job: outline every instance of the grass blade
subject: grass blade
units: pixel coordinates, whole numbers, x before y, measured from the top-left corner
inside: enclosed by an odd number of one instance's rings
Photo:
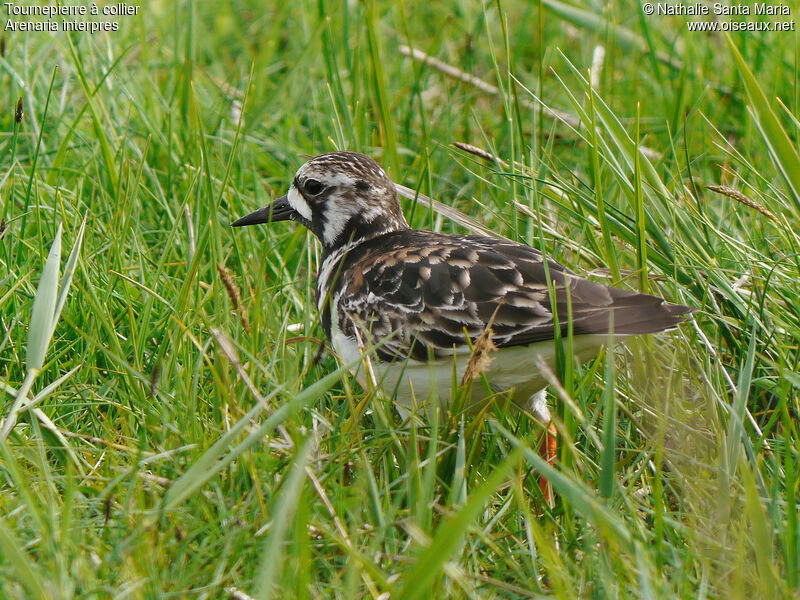
[[[605,357],[605,385],[603,390],[604,408],[603,437],[603,449],[601,455],[601,466],[599,491],[602,497],[608,499],[612,496],[615,473],[616,439],[616,414],[614,380],[614,357],[612,353],[607,353]],[[609,348],[613,347],[609,344]]]
[[[372,82],[376,100],[378,112],[380,116],[383,134],[387,153],[387,157],[395,172],[399,167],[397,148],[397,136],[393,119],[390,109],[383,66],[383,60],[381,59],[375,21],[375,11],[374,0],[368,0],[366,4],[365,21],[370,62],[372,69]]]
[[[524,448],[518,447],[496,468],[483,484],[473,491],[464,507],[455,515],[443,523],[437,531],[430,545],[421,555],[414,566],[403,579],[405,583],[396,597],[410,600],[429,596],[431,585],[445,563],[459,546],[466,533],[466,529],[470,526],[484,508],[486,503],[504,481],[513,467],[517,465]]]
[[[15,400],[0,430],[0,437],[6,438],[15,425],[19,414],[42,401],[57,387],[76,372],[80,366],[76,367],[47,387],[30,402],[26,403],[28,394],[38,374],[41,369],[60,314],[65,303],[80,251],[86,220],[84,219],[70,254],[59,284],[58,275],[61,258],[61,248],[62,226],[58,227],[55,238],[51,246],[38,286],[31,313],[31,319],[28,338],[26,360],[27,371],[25,380],[16,395]]]
[[[58,294],[58,278],[61,256],[61,245],[62,227],[59,225],[55,238],[48,254],[33,304],[27,346],[26,365],[29,370],[40,370],[43,366],[46,353],[54,327],[54,317]]]
[[[796,146],[791,140],[754,75],[748,66],[729,34],[725,34],[725,38],[733,55],[745,86],[752,110],[772,159],[783,178],[793,201],[796,216],[800,217],[800,156],[797,151]]]
[[[732,478],[737,466],[740,444],[745,434],[744,425],[744,418],[745,408],[751,384],[754,365],[756,333],[754,328],[750,334],[750,341],[746,357],[741,369],[737,383],[734,401],[729,417],[727,432],[727,464],[730,471],[729,477]]]
[[[598,15],[596,11],[590,11],[554,0],[542,0],[542,5],[554,14],[571,23],[588,31],[593,32],[599,36],[607,35],[609,28],[613,27],[616,41],[620,46],[630,51],[639,51],[645,54],[651,52],[646,40],[627,28],[611,23],[606,19]],[[657,58],[674,69],[681,69],[680,63],[658,53]]]
[[[306,476],[305,469],[309,461],[313,447],[313,437],[309,436],[298,452],[287,481],[283,486],[272,513],[272,525],[262,553],[259,570],[256,576],[256,598],[260,600],[266,600],[273,597],[273,587],[280,574],[284,555],[282,547],[286,533],[290,526]]]
[[[71,251],[64,268],[60,282],[58,298],[53,313],[52,326],[54,330],[64,306],[71,284],[82,244],[86,223],[86,217],[84,217]],[[50,336],[54,333],[51,331]]]
[[[80,83],[86,98],[94,127],[94,131],[100,146],[106,173],[110,181],[109,189],[118,190],[118,172],[108,133],[115,138],[115,133],[113,127],[113,121],[107,118],[103,118],[97,104],[103,104],[96,94],[99,88],[90,89],[82,62],[70,36],[66,36],[69,48],[78,77]]]
[[[30,401],[26,403],[25,408],[27,410],[37,405],[48,397],[59,387],[85,365],[80,363],[74,367],[63,375],[45,387],[34,396]]]
[[[42,586],[42,580],[41,575],[37,573],[34,566],[35,562],[31,556],[26,553],[16,540],[11,529],[6,523],[4,519],[0,517],[0,549],[4,558],[11,566],[16,576],[17,581],[23,585],[31,595],[32,598],[49,599],[50,597]]]
[[[264,408],[260,405],[256,406],[198,460],[172,485],[165,496],[162,511],[168,511],[176,507],[200,488],[241,454],[256,444],[293,414],[318,397],[340,380],[350,365],[345,365],[304,390],[274,412],[255,430],[236,446],[226,454],[228,448],[238,433],[251,423],[251,419]]]
[[[20,245],[25,234],[32,190],[35,177],[44,134],[45,125],[44,121],[47,116],[54,84],[58,67],[54,68],[46,98],[44,110],[42,116],[42,125],[40,128],[29,175],[25,199],[19,238],[15,247],[15,255],[19,254]],[[37,208],[37,222],[39,213]]]
[[[788,433],[785,443],[783,460],[786,477],[786,515],[787,527],[783,535],[786,559],[787,582],[789,587],[793,589],[797,587],[800,573],[800,561],[798,561],[798,543],[800,539],[798,535],[798,516],[796,508],[797,504],[797,488],[796,484],[797,478],[797,463],[794,456],[795,448]],[[792,431],[789,425],[790,418],[784,404],[783,415],[784,426],[787,432]]]
[[[748,537],[754,554],[761,587],[761,597],[768,598],[778,598],[785,597],[785,590],[779,590],[781,579],[776,567],[773,552],[773,537],[768,524],[768,517],[763,508],[756,483],[749,465],[742,469],[742,480],[745,496],[745,513],[749,527]]]
[[[576,511],[580,513],[592,523],[611,540],[616,540],[629,550],[632,546],[632,538],[630,532],[620,518],[595,498],[593,491],[586,484],[572,479],[552,466],[504,427],[494,423],[495,428],[513,445],[524,450],[523,454],[525,458],[538,473],[546,478],[556,492]]]

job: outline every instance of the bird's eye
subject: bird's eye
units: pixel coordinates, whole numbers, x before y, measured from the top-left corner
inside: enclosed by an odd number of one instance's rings
[[[304,184],[304,190],[307,194],[315,196],[321,193],[326,187],[320,182],[316,180],[312,179],[307,179]]]

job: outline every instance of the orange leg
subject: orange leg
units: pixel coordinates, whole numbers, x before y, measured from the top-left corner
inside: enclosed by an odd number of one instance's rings
[[[539,446],[539,450],[540,454],[549,465],[553,466],[557,453],[557,431],[554,424],[550,422],[547,427],[547,429],[543,435],[544,438]],[[552,500],[550,487],[549,483],[545,477],[540,475],[539,478],[539,485],[546,502],[549,506]]]

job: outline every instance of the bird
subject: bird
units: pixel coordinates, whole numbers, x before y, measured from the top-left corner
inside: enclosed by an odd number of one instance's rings
[[[688,318],[694,309],[652,295],[606,286],[580,276],[530,246],[510,240],[478,235],[459,235],[412,229],[404,217],[394,182],[374,159],[359,153],[338,150],[311,158],[298,169],[286,195],[232,223],[236,227],[294,221],[308,228],[321,243],[321,260],[316,285],[317,305],[324,331],[342,363],[359,365],[352,369],[363,387],[375,382],[393,397],[404,413],[416,413],[433,392],[445,406],[473,356],[473,347],[483,336],[491,340],[489,356],[480,370],[489,386],[472,385],[470,407],[481,406],[488,396],[511,391],[511,401],[553,431],[545,392],[548,382],[540,364],[556,365],[557,338],[572,335],[574,356],[582,363],[596,355],[609,340],[615,343],[636,335],[651,334],[672,329]],[[370,361],[357,361],[366,354]]]

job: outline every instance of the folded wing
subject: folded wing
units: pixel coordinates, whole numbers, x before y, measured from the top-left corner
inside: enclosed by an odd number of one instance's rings
[[[659,297],[608,287],[580,278],[559,264],[544,260],[538,251],[518,243],[479,236],[446,236],[421,231],[407,232],[388,235],[360,245],[356,254],[346,257],[335,288],[342,294],[338,326],[350,337],[385,343],[377,352],[382,360],[410,357],[418,360],[451,355],[455,352],[468,351],[467,338],[475,340],[490,323],[496,347],[525,345],[554,338],[557,323],[562,335],[567,335],[570,321],[573,335],[598,334],[630,335],[652,333],[672,328],[685,319],[692,309],[666,303]],[[390,238],[403,235],[402,244]]]

